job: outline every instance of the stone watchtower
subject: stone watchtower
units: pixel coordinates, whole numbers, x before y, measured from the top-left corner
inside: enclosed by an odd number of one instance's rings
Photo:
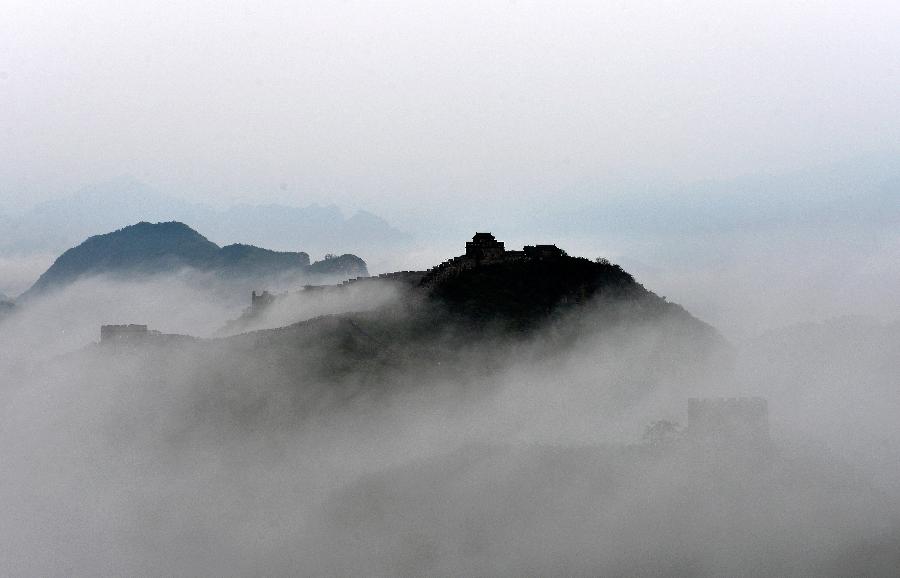
[[[491,233],[476,233],[471,242],[466,242],[466,258],[473,259],[478,261],[499,259],[503,257],[505,252],[504,243],[497,241]]]
[[[263,291],[259,294],[254,290],[251,295],[251,309],[255,310],[264,308],[275,301],[275,296],[267,291]]]

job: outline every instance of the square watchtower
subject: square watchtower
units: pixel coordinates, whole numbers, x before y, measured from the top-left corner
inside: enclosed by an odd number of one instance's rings
[[[504,243],[497,241],[491,233],[476,233],[473,237],[472,241],[466,243],[466,257],[472,259],[479,260],[489,260],[502,258],[505,252]]]

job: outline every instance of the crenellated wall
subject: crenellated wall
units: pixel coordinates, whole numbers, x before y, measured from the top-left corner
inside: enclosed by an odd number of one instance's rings
[[[101,343],[106,343],[120,341],[130,341],[147,337],[149,333],[147,325],[128,324],[126,325],[101,325],[100,332],[100,339]]]

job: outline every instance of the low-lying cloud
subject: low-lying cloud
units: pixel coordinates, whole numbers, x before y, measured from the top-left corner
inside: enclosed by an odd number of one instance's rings
[[[615,325],[606,314],[566,322],[580,332],[573,346],[553,331],[522,341],[474,340],[469,346],[394,366],[351,365],[344,373],[320,372],[335,354],[334,341],[302,324],[278,333],[135,347],[83,346],[96,340],[99,322],[138,322],[166,332],[210,335],[238,311],[178,281],[127,282],[92,279],[74,285],[47,301],[30,304],[0,325],[4,352],[0,449],[8,476],[0,491],[5,513],[3,572],[16,575],[177,574],[433,575],[488,574],[647,575],[800,574],[840,575],[861,568],[876,576],[893,568],[900,522],[896,463],[859,457],[860,449],[896,448],[900,433],[877,409],[896,405],[896,327],[860,321],[854,331],[822,329],[811,344],[805,330],[781,335],[775,358],[765,342],[721,357],[700,355],[700,345],[663,321]],[[775,454],[738,451],[715,454],[683,444],[652,446],[640,443],[645,425],[660,418],[683,423],[687,396],[764,394],[770,402]],[[402,293],[366,293],[362,284],[351,299],[317,302],[313,311],[389,306],[390,327],[404,316]],[[869,341],[883,344],[860,364],[854,356],[827,356],[828,371],[819,353]],[[283,356],[289,333],[307,348]],[[296,296],[299,319],[311,316]]]

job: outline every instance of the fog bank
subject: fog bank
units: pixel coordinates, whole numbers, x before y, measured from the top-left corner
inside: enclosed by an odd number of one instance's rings
[[[170,574],[445,575],[474,574],[661,575],[845,575],[849,571],[888,576],[895,567],[900,517],[896,462],[882,458],[900,439],[891,408],[897,406],[896,327],[859,323],[833,331],[821,326],[811,346],[809,328],[777,336],[713,361],[689,335],[667,321],[613,323],[635,317],[629,308],[582,314],[524,340],[477,340],[461,348],[437,326],[430,359],[397,349],[376,367],[359,348],[405,325],[402,306],[350,317],[362,330],[348,343],[340,316],[224,339],[123,346],[82,346],[96,339],[96,321],[125,316],[166,331],[204,334],[230,313],[201,293],[158,282],[121,284],[97,279],[76,286],[0,327],[5,350],[18,356],[2,377],[0,453],[9,473],[0,493],[9,522],[4,536],[3,572],[20,575]],[[661,418],[685,425],[688,396],[765,395],[771,406],[772,448],[715,450],[683,441],[653,444],[642,438],[646,425]],[[870,352],[867,358],[821,353],[850,347]],[[72,332],[55,331],[51,320],[72,325]],[[565,328],[578,330],[574,343],[565,338]],[[375,335],[370,320],[388,324]]]

